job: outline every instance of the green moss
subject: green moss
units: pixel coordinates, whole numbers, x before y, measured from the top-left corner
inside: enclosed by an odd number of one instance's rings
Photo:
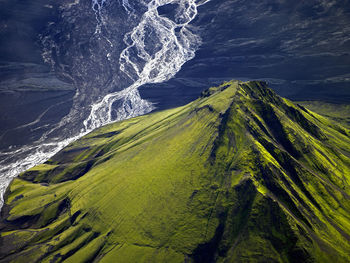
[[[331,103],[320,101],[299,101],[295,103],[297,103],[311,110],[327,117],[331,117],[331,118],[341,122],[349,124],[350,122],[350,105],[346,104],[341,104]]]
[[[279,97],[262,82],[243,82],[233,81],[205,91],[200,98],[185,106],[110,124],[89,134],[65,148],[47,163],[33,168],[13,180],[7,192],[2,220],[1,247],[0,259],[7,261],[25,262],[25,255],[32,257],[32,261],[49,262],[53,261],[82,262],[91,261],[114,262],[116,258],[121,262],[304,262],[337,260],[342,263],[349,256],[350,212],[350,141],[348,128],[314,112],[296,106],[291,102]]]

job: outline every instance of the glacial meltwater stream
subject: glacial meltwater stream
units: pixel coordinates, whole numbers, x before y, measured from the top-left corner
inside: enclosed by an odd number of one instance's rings
[[[4,193],[11,180],[20,173],[31,167],[44,162],[70,143],[97,128],[112,122],[129,118],[147,113],[155,109],[153,104],[142,99],[138,91],[139,87],[145,84],[162,82],[170,79],[179,71],[184,63],[195,56],[195,52],[200,44],[200,38],[190,28],[189,23],[197,16],[197,7],[207,1],[198,2],[194,0],[151,0],[138,2],[138,6],[142,5],[146,11],[142,14],[138,24],[131,31],[124,35],[123,39],[125,46],[119,56],[119,65],[121,74],[125,74],[125,78],[130,80],[131,85],[122,90],[110,93],[85,107],[91,110],[84,119],[79,119],[79,96],[90,96],[78,88],[76,93],[71,112],[65,117],[52,129],[44,134],[34,143],[12,151],[0,153],[0,207],[2,206]],[[110,44],[110,48],[113,48],[113,42],[103,35],[103,29],[105,22],[103,10],[110,0],[92,0],[92,11],[96,17],[96,29],[94,34],[101,38],[105,38]],[[121,6],[130,18],[137,15],[135,8],[132,3],[126,0],[121,0]],[[174,9],[174,15],[170,17],[159,15],[158,8],[170,4]],[[71,122],[78,122],[84,123],[79,129],[74,129]],[[74,131],[69,134],[59,131],[68,129]],[[113,80],[110,85],[115,85],[117,80]],[[108,60],[112,54],[106,53]]]

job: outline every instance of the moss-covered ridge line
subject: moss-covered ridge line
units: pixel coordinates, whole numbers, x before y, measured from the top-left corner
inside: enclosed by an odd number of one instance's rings
[[[348,262],[350,257],[350,132],[348,128],[278,96],[263,82],[247,82],[231,81],[203,92],[200,98],[185,106],[127,120],[102,127],[68,146],[46,163],[28,170],[13,181],[7,190],[1,216],[0,261],[9,262],[127,262],[340,262]]]

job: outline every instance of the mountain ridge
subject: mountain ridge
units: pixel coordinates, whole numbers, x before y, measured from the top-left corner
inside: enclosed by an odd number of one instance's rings
[[[350,200],[350,132],[348,128],[278,96],[263,82],[247,82],[231,81],[204,91],[198,100],[181,107],[138,117],[102,127],[70,145],[44,164],[35,167],[22,174],[11,183],[5,195],[5,203],[1,213],[0,261],[21,262],[26,260],[48,262],[76,262],[91,261],[112,262],[116,257],[123,262],[306,262],[348,261],[350,248]]]

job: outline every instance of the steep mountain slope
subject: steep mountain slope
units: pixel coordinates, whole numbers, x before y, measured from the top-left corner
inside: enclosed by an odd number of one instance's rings
[[[4,262],[77,262],[90,261],[113,262],[339,262],[349,262],[350,253],[350,131],[335,122],[279,97],[262,82],[241,82],[233,81],[203,92],[199,99],[185,106],[127,120],[103,127],[70,145],[46,163],[28,170],[13,181],[7,191],[1,217],[0,259]]]
[[[344,125],[350,125],[350,104],[340,104],[318,101],[301,101],[297,103],[300,104],[305,107],[313,111],[332,119],[336,120],[336,121],[341,123]]]

